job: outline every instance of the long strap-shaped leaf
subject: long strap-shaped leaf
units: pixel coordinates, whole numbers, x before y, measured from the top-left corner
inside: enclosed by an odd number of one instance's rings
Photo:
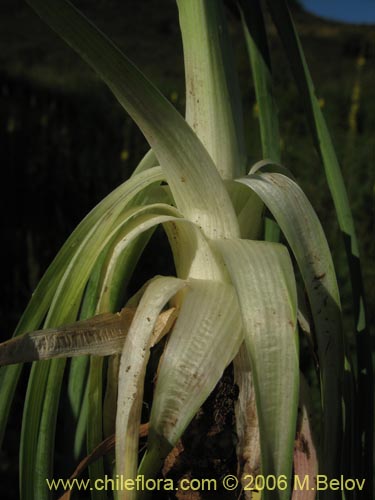
[[[220,256],[210,245],[208,240],[198,226],[185,219],[177,219],[179,220],[164,223],[164,228],[167,234],[173,254],[177,275],[181,279],[193,278],[200,279],[210,279],[228,281],[228,276]]]
[[[208,153],[193,131],[177,111],[127,58],[121,53],[117,47],[66,0],[27,0],[37,13],[91,65],[111,89],[121,104],[133,118],[143,132],[164,170],[178,208],[182,211],[185,216],[202,227],[208,236],[217,237],[238,236],[238,228],[234,212],[227,193],[213,162]]]
[[[149,438],[147,451],[141,463],[139,473],[151,478],[158,472],[164,458],[180,437],[202,404],[218,382],[225,368],[231,361],[238,350],[243,338],[241,320],[235,291],[232,285],[212,280],[188,280],[186,294],[177,320],[160,363],[150,420]],[[145,497],[149,496],[144,492]]]
[[[335,207],[339,225],[343,235],[347,255],[352,287],[353,302],[354,306],[357,349],[357,364],[358,398],[362,409],[360,413],[359,445],[362,449],[362,469],[368,478],[368,493],[371,497],[373,478],[373,437],[374,421],[373,417],[374,395],[374,384],[370,333],[366,320],[366,304],[359,250],[357,237],[346,189],[340,167],[324,117],[316,96],[314,87],[299,38],[285,0],[269,0],[268,5],[274,22],[286,51],[291,68],[308,116],[315,146],[322,159],[328,184]]]
[[[249,0],[239,0],[239,3],[245,34],[247,49],[249,53],[258,108],[263,157],[271,160],[275,162],[280,162],[280,142],[277,111],[272,89],[273,83],[271,64],[262,10],[260,6],[259,0],[247,1]]]
[[[120,365],[116,423],[116,474],[120,474],[125,478],[133,478],[137,475],[139,430],[143,396],[143,387],[146,368],[150,353],[150,349],[155,343],[157,339],[153,333],[158,318],[161,310],[174,295],[185,286],[185,282],[176,278],[168,277],[162,277],[154,280],[147,288],[140,302],[123,348]],[[128,500],[136,498],[137,492],[133,491],[123,491],[118,493],[118,500]]]
[[[293,268],[287,249],[281,244],[243,240],[222,240],[215,243],[221,252],[237,292],[244,330],[245,340],[253,374],[260,434],[262,473],[265,476],[273,474],[277,477],[286,476],[289,486],[285,491],[262,491],[262,499],[290,499],[290,481],[292,470],[293,450],[297,416],[299,381],[298,354],[298,338],[296,333],[297,315],[297,299]]]
[[[117,188],[93,209],[78,226],[68,239],[44,275],[34,293],[15,331],[15,335],[17,335],[40,328],[42,322],[47,312],[58,285],[69,263],[92,227],[98,222],[111,207],[123,200],[125,206],[138,193],[148,186],[163,180],[164,176],[160,167],[149,170],[134,177]],[[0,442],[5,429],[10,407],[22,367],[14,365],[1,369],[0,399],[1,403],[0,410]]]
[[[49,364],[39,364],[33,366],[24,409],[24,416],[21,437],[21,474],[22,490],[25,495],[32,495],[34,491],[37,498],[45,498],[48,493],[46,487],[45,478],[51,476],[52,470],[52,462],[51,451],[54,447],[54,433],[60,389],[64,370],[64,360],[54,360]],[[83,240],[79,248],[69,263],[56,291],[48,314],[46,327],[73,321],[76,316],[84,287],[93,268],[102,251],[123,226],[129,227],[128,233],[138,224],[134,220],[140,217],[142,229],[133,231],[129,241],[133,241],[138,234],[160,222],[168,221],[176,215],[176,209],[163,204],[164,210],[173,212],[174,216],[145,215],[141,213],[148,208],[143,207],[126,212],[120,217],[121,213],[124,209],[123,203],[130,202],[133,197],[129,194],[125,199],[115,202],[111,210],[96,223]],[[31,468],[38,462],[37,473]],[[39,456],[38,461],[35,454]]]
[[[318,346],[318,352],[321,374],[323,411],[324,409],[323,470],[331,477],[336,477],[338,464],[340,463],[340,451],[342,436],[342,386],[344,355],[340,299],[331,254],[321,225],[309,201],[296,183],[284,175],[276,173],[265,173],[258,175],[252,175],[239,180],[250,187],[260,196],[275,218],[286,238],[296,258],[308,294],[313,316]]]
[[[103,394],[103,369],[104,367],[103,358],[98,356],[90,356],[89,361],[89,369],[84,404],[82,408],[83,417],[86,423],[85,427],[86,449],[89,454],[103,438],[104,425]],[[103,294],[100,293],[102,282],[103,270],[106,252],[105,248],[97,260],[85,290],[81,311],[89,318],[101,311],[114,311],[115,309],[108,306],[103,299]],[[97,461],[89,465],[89,477],[92,479],[105,476],[103,457],[99,457]],[[106,496],[105,492],[94,489],[91,493],[91,500],[105,500]],[[136,199],[141,196],[141,192],[133,201],[136,206],[137,204]],[[112,298],[115,299],[116,287],[115,288]],[[77,433],[82,432],[78,426]],[[78,358],[73,358],[73,362]]]
[[[62,357],[67,357],[93,354],[106,356],[120,351],[128,329],[134,314],[132,309],[125,309],[116,314],[108,313],[55,329],[46,329],[28,333],[0,344],[0,365],[34,361]]]
[[[233,362],[234,372],[234,380],[238,387],[239,391],[238,399],[235,406],[236,428],[238,442],[236,452],[237,452],[238,468],[239,475],[242,477],[247,474],[254,476],[259,475],[261,470],[261,460],[260,441],[259,424],[257,414],[255,392],[250,361],[244,342]],[[248,492],[246,499],[251,498],[251,492]]]
[[[103,438],[103,434],[108,435],[115,432],[116,405],[117,395],[117,379],[118,371],[116,367],[119,361],[119,354],[110,358],[108,363],[104,404],[102,394],[104,364],[100,357],[90,358],[90,370],[85,398],[76,433],[76,441],[81,437],[83,429],[83,422],[86,421],[87,452],[91,452]],[[143,250],[155,228],[151,228],[134,239],[115,262],[113,272],[108,274],[108,262],[112,249],[110,244],[108,249],[104,251],[97,261],[93,274],[85,291],[85,306],[87,302],[92,306],[93,310],[87,317],[101,311],[116,311],[124,302],[124,291]],[[137,210],[133,211],[135,215],[155,209],[162,209],[163,205],[143,206],[154,198],[155,190],[146,189],[134,197],[132,206],[142,205]],[[92,479],[105,476],[103,458],[99,460],[89,466],[89,474]],[[101,491],[92,491],[92,500],[97,500],[104,498],[105,492]],[[72,362],[80,360],[82,358],[74,358]],[[91,300],[86,300],[89,293]]]
[[[91,425],[91,421],[95,418],[101,418],[97,411],[92,411],[93,400],[91,392],[92,382],[92,368],[89,356],[80,356],[72,358],[69,367],[69,377],[67,391],[69,405],[64,405],[64,413],[62,417],[72,431],[68,434],[67,447],[71,457],[72,439],[69,443],[69,434],[74,433],[74,461],[76,462],[86,450],[85,443],[88,445],[88,435],[93,435],[89,431]],[[81,321],[93,317],[97,310],[97,304],[99,295],[98,291],[101,279],[101,273],[105,252],[103,252],[97,260],[86,287],[80,309],[80,316]],[[103,466],[99,461],[97,466]],[[87,450],[92,447],[87,446]],[[105,311],[111,311],[110,308]]]
[[[222,0],[211,1],[201,0],[177,0],[184,53],[186,90],[186,119],[202,142],[213,159],[218,170],[224,179],[232,179],[244,174],[245,168],[245,155],[241,103],[236,71],[226,24]]]
[[[239,3],[247,48],[250,58],[258,110],[262,150],[262,156],[274,162],[280,162],[280,142],[277,110],[272,88],[273,82],[270,57],[263,15],[259,0],[247,1],[249,0],[240,0]],[[266,217],[265,224],[265,238],[270,241],[278,241],[279,237],[279,230],[274,221]]]
[[[315,90],[299,38],[285,0],[271,0],[267,4],[287,54],[296,83],[303,99],[303,103],[307,112],[316,148],[321,155],[325,169],[328,183],[336,208],[340,226],[344,233],[352,238],[351,244],[353,253],[358,257],[358,247],[356,239],[353,235],[355,234],[354,226],[344,183],[336,155],[324,117],[315,94]]]
[[[186,229],[191,228],[186,232],[193,239],[189,243],[188,248],[193,244],[196,250],[194,258],[198,263],[197,266],[202,269],[202,263],[205,267],[204,273],[209,273],[210,278],[212,274],[222,276],[218,264],[211,264],[210,260],[214,261],[214,257],[206,239],[200,229],[189,221],[176,217],[180,214],[175,208],[161,204],[156,204],[139,208],[133,210],[135,217],[133,221],[124,226],[124,230],[119,232],[118,236],[114,240],[112,244],[111,258],[108,263],[103,283],[110,283],[113,269],[116,268],[115,264],[116,260],[132,243],[140,234],[159,223],[181,224]],[[90,373],[95,369],[96,374],[100,368],[99,361],[94,361],[93,367]],[[98,398],[96,388],[101,381],[97,379],[95,388],[93,387],[94,393],[92,398]],[[159,215],[151,212],[165,213],[170,215]],[[97,443],[98,439],[90,439],[93,444]],[[92,423],[98,422],[96,418]],[[92,436],[92,431],[88,437]],[[129,456],[127,462],[131,459]],[[98,413],[99,407],[96,411]],[[192,253],[190,248],[190,254]]]
[[[0,365],[28,362],[47,359],[89,355],[106,356],[122,352],[123,345],[135,311],[129,308],[125,308],[119,313],[106,313],[98,315],[92,318],[54,329],[46,329],[28,333],[0,344]],[[161,325],[165,325],[166,321],[173,312],[173,308],[161,314],[155,328],[159,329]]]
[[[118,237],[116,237],[109,247],[101,266],[101,278],[98,289],[97,303],[100,310],[109,311],[113,311],[118,310],[125,301],[125,293],[131,277],[144,249],[157,226],[154,226],[147,230],[141,233],[119,253],[115,251],[118,241]],[[118,384],[118,374],[120,358],[120,353],[109,359],[107,368],[106,385],[104,401],[100,400],[99,404],[103,406],[103,427],[102,431],[105,437],[115,432],[116,409],[117,404]],[[140,197],[139,201],[142,205],[146,202],[150,202],[156,192],[148,192],[143,198],[141,193],[137,196]],[[88,445],[88,452],[91,452],[101,437],[98,432],[98,436]],[[155,204],[144,208],[146,212],[162,205]],[[146,157],[152,159],[152,149]],[[90,470],[90,477],[100,477],[100,474],[92,475]],[[174,207],[169,207],[169,213],[172,213]],[[88,423],[94,417],[89,415]],[[157,193],[156,200],[158,199],[160,193]]]
[[[91,453],[103,439],[103,435],[115,432],[117,389],[117,381],[118,371],[116,367],[119,361],[119,355],[114,355],[109,359],[107,371],[107,383],[105,397],[103,402],[103,357],[91,356],[87,396],[87,424],[86,428],[87,444],[87,452]],[[137,250],[141,251],[154,230],[151,229],[135,237],[125,251],[116,261],[114,267],[116,272],[108,273],[108,254],[111,254],[112,248],[116,241],[114,241],[98,260],[97,265],[101,272],[97,283],[96,294],[94,289],[95,311],[116,311],[116,304],[120,303],[121,288],[120,281],[127,282],[131,276],[135,264],[141,253],[134,255]],[[141,208],[133,210],[135,217],[153,210],[163,212],[170,213],[172,207],[161,204],[142,207],[148,199],[148,192],[138,194],[134,203],[141,204]],[[89,475],[92,480],[99,477],[104,477],[105,472],[103,459],[101,458],[89,465]],[[107,496],[106,491],[92,490],[91,495],[92,500],[105,500]],[[127,232],[129,232],[131,224],[127,224]],[[111,293],[106,293],[109,289]]]
[[[240,229],[241,238],[246,239],[260,239],[262,234],[263,226],[263,217],[264,205],[261,199],[253,192],[249,197],[249,190],[244,186],[233,180],[226,181],[226,186],[230,196],[237,215]]]
[[[130,240],[133,241],[135,233],[138,237],[145,232],[144,226],[141,224],[150,218],[159,215],[171,216],[173,219],[181,217],[182,219],[182,214],[173,206],[162,203],[155,203],[133,208],[127,211],[128,217],[122,222],[122,228],[115,233],[109,245],[105,261],[103,265],[103,281],[100,293],[100,303],[106,302],[110,303],[109,299],[105,297],[107,293],[105,288],[114,282],[114,280],[116,284],[119,278],[113,275],[119,270],[117,265],[123,254],[130,244]],[[122,245],[118,243],[122,241]],[[119,288],[118,284],[115,288]]]
[[[318,467],[317,445],[313,431],[311,419],[313,411],[309,395],[309,386],[301,373],[300,378],[299,413],[296,440],[294,455],[294,476],[299,479],[294,481],[295,488],[293,492],[292,500],[315,500],[317,492],[316,485],[316,477],[319,472]],[[297,481],[301,485],[308,477],[309,488],[300,488]]]

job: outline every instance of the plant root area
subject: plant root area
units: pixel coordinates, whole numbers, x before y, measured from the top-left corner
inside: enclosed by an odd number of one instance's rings
[[[223,478],[229,474],[236,475],[237,471],[235,420],[234,406],[238,396],[238,389],[233,380],[233,368],[229,366],[213,391],[190,424],[177,445],[167,457],[160,477],[172,479],[177,489],[184,478],[184,488],[176,491],[163,491],[153,492],[152,498],[160,500],[204,500],[209,499],[236,500],[241,498],[241,488],[228,492],[223,485]],[[184,489],[191,481],[192,489]],[[200,484],[201,488],[197,490]]]

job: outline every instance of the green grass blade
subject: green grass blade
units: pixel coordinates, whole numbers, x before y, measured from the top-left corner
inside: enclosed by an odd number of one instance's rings
[[[34,488],[35,470],[30,464],[35,464],[35,460],[40,421],[45,392],[46,383],[47,381],[51,361],[46,361],[32,366],[26,395],[23,415],[28,417],[22,420],[19,461],[20,475],[20,500],[34,500]],[[32,382],[37,379],[37,384]],[[35,404],[30,404],[31,400]],[[31,427],[32,431],[28,432]]]
[[[69,237],[55,258],[42,278],[35,291],[15,331],[15,335],[36,330],[40,327],[46,315],[59,283],[69,263],[89,231],[104,215],[114,204],[119,203],[124,199],[124,206],[135,196],[145,188],[164,179],[161,167],[148,170],[134,177],[121,185],[111,193],[88,214]],[[1,441],[5,430],[12,401],[22,367],[22,365],[1,368],[0,391],[0,435]]]
[[[81,312],[81,318],[87,318],[93,316],[97,310],[113,312],[119,310],[124,303],[124,292],[136,265],[153,232],[153,228],[140,235],[119,257],[116,262],[114,271],[109,279],[106,272],[112,249],[110,243],[97,261],[94,270],[87,286]],[[99,443],[102,435],[102,430],[95,421],[97,417],[97,407],[101,400],[101,390],[95,390],[95,384],[101,384],[101,362],[84,358],[72,359],[69,381],[68,392],[72,411],[79,406],[79,413],[76,409],[76,428],[74,444],[74,455],[77,460],[86,435],[87,454]],[[103,409],[103,433],[111,425],[107,420],[115,420],[116,405],[117,380],[107,381],[112,397],[106,396]],[[140,164],[138,171],[133,173],[133,178],[137,173],[155,166],[155,157],[151,149]],[[91,478],[102,477],[103,473],[103,466],[102,461],[89,469]],[[147,189],[135,196],[134,203],[143,205],[149,197]],[[90,372],[89,383],[85,392],[84,385],[88,383],[85,371],[89,368]],[[111,376],[109,367],[107,377]]]
[[[230,43],[222,1],[208,2],[204,0],[177,0],[184,53],[186,92],[186,119],[210,154],[219,172],[224,179],[232,179],[245,173],[245,153],[241,103],[236,69],[234,68],[232,50]]]
[[[173,106],[118,49],[104,35],[67,1],[61,0],[28,0],[28,2],[45,21],[80,54],[83,59],[90,64],[107,84],[122,105],[132,117],[144,134],[163,168],[177,206],[187,218],[200,225],[209,237],[222,236],[237,236],[239,231],[233,208],[221,179],[210,156],[196,135]]]
[[[98,219],[85,236],[68,263],[66,270],[59,283],[46,320],[46,326],[57,325],[72,322],[76,317],[85,285],[100,254],[116,233],[132,216],[134,210],[121,215],[125,208],[142,189],[152,184],[155,179],[155,170],[160,173],[159,169],[152,169],[133,177],[126,183],[126,188]],[[36,366],[30,382],[24,410],[24,422],[22,436],[21,480],[23,492],[34,492],[34,485],[38,484],[38,494],[41,498],[48,497],[49,492],[41,490],[43,481],[50,476],[52,464],[49,462],[50,446],[54,439],[57,406],[59,397],[59,388],[62,376],[57,367],[63,367],[63,360],[50,375],[46,367]],[[43,398],[47,390],[50,398],[49,406],[43,405]],[[48,421],[43,428],[43,434],[39,437],[39,426],[42,421]],[[40,457],[37,470],[34,470],[36,454]],[[46,436],[45,431],[51,434]]]
[[[87,398],[86,391],[89,367],[89,360],[88,356],[80,356],[71,360],[69,371],[69,376],[67,392],[69,403],[69,411],[70,415],[65,418],[71,421],[70,426],[72,430],[70,441],[68,444],[71,448],[70,452],[72,459],[76,462],[82,457],[84,446],[86,432],[87,410]]]
[[[108,256],[103,267],[102,274],[102,281],[100,288],[102,291],[99,298],[97,312],[115,304],[108,301],[103,292],[108,286],[110,287],[114,276],[114,272],[118,269],[117,264],[123,253],[139,235],[153,227],[156,224],[174,219],[179,214],[176,209],[167,205],[159,204],[139,208],[132,210],[130,217],[128,216],[128,222],[111,243],[112,249],[107,250]],[[87,444],[89,453],[96,447],[103,437],[102,400],[103,359],[92,356],[90,363],[88,398]],[[104,477],[104,468],[102,459],[89,466],[90,478]],[[92,491],[92,498],[97,499],[104,498],[104,491]],[[157,211],[174,215],[160,215],[153,213]],[[117,302],[118,298],[112,294],[112,301]]]
[[[285,0],[268,1],[268,6],[282,42],[285,48],[290,65],[304,104],[312,131],[314,142],[318,152],[321,156],[325,169],[327,180],[335,205],[340,226],[343,232],[352,239],[351,244],[351,250],[358,258],[358,247],[356,238],[354,237],[355,231],[345,186],[332,141],[322,112],[317,99],[314,87],[301,44]]]
[[[360,428],[358,434],[360,441],[359,445],[362,449],[362,470],[369,479],[368,490],[370,497],[372,492],[373,472],[373,423],[374,393],[373,370],[371,355],[371,340],[369,327],[366,321],[366,305],[358,243],[353,219],[343,178],[332,141],[321,109],[317,100],[313,83],[305,58],[299,38],[285,0],[269,0],[268,4],[271,14],[285,48],[294,77],[305,107],[316,148],[322,159],[328,184],[336,211],[338,221],[344,240],[347,256],[352,287],[355,320],[357,351],[357,366],[358,400],[361,406]]]
[[[98,306],[100,310],[107,311],[115,311],[123,304],[124,296],[124,291],[131,277],[143,250],[154,232],[155,224],[152,224],[151,228],[135,233],[134,239],[128,239],[125,245],[122,246],[119,252],[119,244],[124,238],[126,234],[121,234],[114,239],[109,246],[103,265],[102,272],[102,277],[99,290]],[[117,395],[117,371],[113,369],[110,360],[107,370],[107,386],[103,410],[103,430],[107,436],[110,428],[115,431],[115,426]],[[172,207],[158,203],[137,210],[138,214],[150,212],[156,212],[176,215],[180,214]],[[144,197],[138,196],[139,201],[145,201],[147,198],[147,192]],[[91,450],[95,444],[95,440],[91,439]]]
[[[250,2],[247,0],[240,0],[239,3],[242,21],[245,34],[245,38],[251,64],[256,97],[258,108],[263,158],[279,163],[281,159],[280,148],[280,142],[277,109],[273,94],[273,81],[271,63],[263,15],[259,0],[254,0]]]
[[[172,206],[162,203],[154,203],[148,205],[132,208],[128,213],[127,224],[124,224],[122,229],[115,234],[107,249],[103,270],[103,274],[100,292],[100,298],[101,310],[112,311],[118,303],[119,297],[123,295],[124,290],[131,276],[131,274],[151,233],[142,227],[142,223],[158,215],[172,216],[172,218],[177,218],[182,216],[180,212]],[[155,223],[150,228],[151,231]]]
[[[35,459],[36,472],[34,476],[32,488],[33,498],[40,500],[52,498],[52,493],[47,487],[46,482],[46,478],[51,479],[53,471],[56,425],[62,381],[66,364],[66,360],[51,360],[48,375],[48,382],[44,393],[43,404],[39,426],[38,437]],[[30,490],[31,485],[27,483],[24,487]],[[28,464],[28,469],[30,468],[30,464]]]
[[[128,285],[132,275],[144,250],[149,242],[154,232],[155,228],[151,228],[138,236],[118,257],[113,265],[113,271],[111,275],[110,283],[103,281],[100,293],[100,300],[102,309],[108,311],[115,311],[120,309],[125,302],[125,298]],[[108,261],[111,257],[110,251],[106,257],[106,263],[103,265],[106,267]]]
[[[87,432],[87,450],[90,454],[96,446],[103,440],[103,417],[102,413],[103,401],[102,395],[103,387],[103,357],[92,356],[90,359],[90,367],[88,383],[88,409]],[[89,475],[91,479],[104,478],[104,465],[103,458],[101,457],[96,461],[89,465]],[[95,489],[91,491],[91,500],[104,500],[108,497],[105,491]]]
[[[215,244],[221,252],[236,290],[240,306],[246,346],[252,370],[258,414],[262,465],[261,474],[265,476],[273,475],[277,477],[286,476],[289,487],[284,490],[280,489],[274,491],[262,490],[263,500],[272,499],[289,500],[291,488],[292,466],[298,402],[299,376],[297,322],[297,296],[292,263],[286,247],[276,243],[244,240],[218,240]]]
[[[70,404],[69,411],[72,415],[71,422],[71,426],[74,430],[74,440],[72,444],[73,450],[73,458],[75,462],[81,458],[87,433],[88,403],[88,379],[90,358],[86,356],[71,359],[69,370],[69,377],[67,391],[68,399]],[[80,313],[80,320],[86,319],[95,315],[99,294],[101,271],[105,254],[103,251],[96,263],[92,272],[85,290]]]
[[[0,408],[0,444],[3,442],[12,402],[22,370],[23,365],[11,365],[0,368],[0,399],[1,403]],[[40,326],[36,320],[33,324],[36,329]]]
[[[244,29],[247,48],[250,59],[252,71],[259,116],[260,132],[263,158],[279,163],[281,161],[279,129],[278,122],[278,114],[276,105],[273,94],[273,83],[271,63],[263,15],[259,0],[254,0],[250,2],[247,0],[240,0],[239,3],[242,21]],[[276,224],[268,218],[266,218],[265,225],[265,238],[269,241],[278,241],[280,232]]]
[[[52,494],[47,487],[45,479],[52,479],[54,445],[57,411],[58,407],[61,384],[65,366],[65,360],[54,360],[33,364],[29,380],[24,409],[21,434],[20,465],[20,483],[21,499],[50,499]],[[66,321],[71,323],[76,317],[79,307],[74,308],[68,303],[65,307],[51,306],[48,321],[57,323]],[[69,294],[74,296],[72,303],[79,304],[78,298],[83,292],[84,283]]]
[[[139,173],[148,169],[159,165],[156,157],[155,154],[151,148],[145,155],[138,165],[135,169],[132,175],[133,176]]]

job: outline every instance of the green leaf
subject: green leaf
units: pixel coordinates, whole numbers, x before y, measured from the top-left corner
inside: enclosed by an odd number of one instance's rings
[[[37,488],[38,498],[43,498],[47,494],[43,477],[50,477],[52,469],[51,454],[54,448],[53,444],[58,398],[58,389],[61,384],[63,368],[61,364],[60,371],[52,373],[48,380],[47,391],[55,387],[54,397],[47,406],[44,405],[41,417],[41,422],[48,421],[43,429],[43,433],[38,436],[38,444],[37,451],[41,450],[38,462],[38,473],[34,480]],[[88,411],[89,417],[87,431],[88,448],[89,452],[102,440],[102,359],[93,357],[90,363],[88,403]],[[172,216],[149,214],[145,213],[151,207],[142,207],[128,211],[124,215],[125,221],[118,220],[120,234],[122,238],[119,247],[124,248],[136,238],[140,233],[161,222],[167,221],[176,218]],[[68,304],[73,303],[67,299],[79,290],[79,287],[74,288],[70,283],[71,276],[82,276],[81,284],[85,283],[84,272],[90,272],[93,252],[99,253],[107,240],[99,239],[101,246],[97,247],[93,245],[87,248],[85,252],[81,253],[80,258],[69,266],[69,272],[66,283],[60,284],[59,291]],[[101,461],[90,466],[90,475],[94,477],[103,476],[104,470]],[[172,207],[161,205],[167,213],[178,214],[177,210]],[[91,498],[103,498],[103,492],[94,491]],[[108,217],[109,221],[117,215],[114,209]],[[25,429],[24,440],[27,446],[29,439]],[[29,476],[29,466],[27,462],[24,469]],[[27,449],[24,456],[30,456]],[[29,398],[28,401],[33,401],[37,398]],[[45,379],[37,380],[43,384]],[[112,231],[108,239],[116,232]],[[34,439],[30,439],[33,447]],[[34,387],[39,385],[34,381]],[[154,206],[150,209],[157,210]],[[29,403],[26,408],[31,408]],[[122,226],[126,229],[121,230]]]
[[[240,0],[239,3],[242,21],[248,53],[250,58],[258,110],[262,150],[262,157],[270,160],[274,162],[280,162],[281,157],[280,150],[280,142],[277,109],[273,94],[273,81],[271,63],[263,14],[259,0],[247,1],[249,0]],[[279,229],[272,220],[266,217],[265,224],[265,239],[272,241],[278,241],[280,233]]]
[[[157,224],[162,223],[168,236],[173,252],[178,277],[185,279],[189,277],[196,277],[216,279],[225,279],[226,274],[220,257],[215,254],[202,230],[192,222],[181,217],[181,213],[174,207],[160,203],[132,209],[128,213],[127,223],[123,224],[123,228],[116,234],[111,242],[105,266],[105,273],[102,286],[102,299],[108,295],[108,284],[118,280],[115,275],[118,271],[118,262],[129,248],[134,240]]]
[[[130,61],[93,25],[76,9],[69,2],[62,0],[27,0],[40,16],[81,55],[84,60],[90,64],[107,84],[122,105],[132,117],[144,134],[163,168],[177,206],[188,219],[198,224],[209,237],[216,237],[215,232],[221,237],[238,236],[238,227],[233,208],[221,179],[210,156],[191,128],[187,124],[183,118],[175,109]]]
[[[353,221],[348,201],[346,190],[340,168],[328,129],[316,95],[315,90],[299,38],[285,0],[273,0],[268,2],[268,6],[282,42],[285,48],[290,65],[304,104],[312,131],[315,145],[322,158],[325,169],[327,180],[335,205],[340,226],[344,233],[351,237],[355,233]],[[358,257],[358,249],[355,237],[352,241],[352,252]]]
[[[262,156],[275,162],[280,162],[280,142],[277,109],[273,94],[273,81],[270,57],[263,15],[259,0],[247,1],[249,0],[239,0],[240,11],[245,35],[246,44],[251,64],[255,91],[258,107],[260,130],[262,146]]]
[[[341,325],[341,309],[339,293],[331,254],[321,225],[315,212],[303,192],[295,182],[282,174],[265,173],[258,175],[252,175],[238,180],[256,192],[272,213],[285,236],[296,258],[307,292],[313,316],[318,350],[322,389],[322,400],[324,415],[324,429],[322,459],[322,470],[330,477],[336,477],[337,466],[340,462],[340,451],[342,436],[342,383],[344,356],[343,337]]]
[[[153,167],[158,166],[158,161],[152,149],[150,149],[145,155],[140,162],[133,172],[132,176],[137,175],[137,174]]]
[[[135,176],[118,187],[93,209],[78,226],[65,243],[39,283],[15,331],[15,335],[36,330],[40,327],[50,305],[59,283],[69,264],[92,228],[101,220],[105,222],[105,214],[117,205],[123,203],[123,207],[127,206],[136,195],[146,188],[163,180],[164,176],[160,168],[155,168]],[[1,439],[5,430],[11,404],[16,386],[23,366],[9,366],[1,369],[0,400],[0,437]]]
[[[139,261],[156,228],[152,226],[149,230],[142,233],[132,241],[120,255],[111,264],[112,268],[109,274],[107,265],[112,256],[113,247],[109,247],[106,257],[106,261],[103,265],[103,281],[101,285],[100,296],[101,309],[105,311],[115,311],[120,309],[126,300],[126,296],[127,288]]]
[[[122,260],[124,256],[124,252],[128,249],[131,242],[136,241],[137,237],[159,223],[172,219],[182,218],[182,214],[174,207],[163,203],[156,203],[148,205],[132,208],[126,212],[124,220],[121,225],[121,227],[117,232],[112,234],[112,238],[108,246],[106,258],[104,264],[104,268],[100,294],[100,302],[104,301],[108,303],[108,290],[115,282],[117,290],[119,285],[116,274],[119,270],[119,262],[121,267],[123,267]],[[118,279],[124,279],[123,275]],[[109,303],[110,307],[114,305]],[[147,223],[151,220],[151,224]]]
[[[41,499],[49,496],[45,482],[45,478],[51,476],[52,472],[51,451],[53,447],[59,394],[65,364],[64,360],[54,360],[44,365],[40,364],[33,367],[25,402],[21,440],[21,474],[22,490],[25,495],[30,495],[34,493]],[[136,216],[136,209],[125,211],[135,197],[143,188],[152,185],[158,170],[151,169],[132,178],[126,183],[126,189],[107,207],[107,211],[100,214],[95,223],[90,227],[68,262],[64,273],[59,282],[47,316],[45,326],[58,325],[71,322],[76,318],[84,289],[86,283],[98,258],[103,250],[119,230]],[[38,432],[43,422],[43,432]],[[41,459],[36,462],[36,452]],[[37,470],[32,469],[37,462]],[[45,397],[48,393],[48,405]]]
[[[87,398],[86,391],[88,375],[89,361],[88,356],[80,356],[71,361],[69,368],[69,378],[67,392],[70,405],[63,409],[64,413],[69,413],[66,419],[70,418],[72,424],[72,428],[69,436],[74,435],[70,443],[73,447],[73,458],[75,461],[79,460],[83,452],[83,445],[87,426],[82,424],[87,421]]]
[[[299,382],[297,322],[297,299],[293,268],[287,249],[282,245],[274,243],[243,240],[223,240],[214,242],[221,252],[236,290],[240,307],[247,351],[249,356],[254,384],[260,435],[262,470],[263,476],[274,475],[278,477],[285,475],[288,479],[289,486],[286,490],[269,491],[265,489],[262,493],[262,498],[289,499],[290,493],[294,440],[296,428]]]
[[[103,440],[103,423],[102,404],[103,398],[102,394],[103,388],[103,357],[90,356],[90,366],[88,382],[88,403],[87,440],[87,450],[90,454],[96,446]],[[104,467],[103,458],[101,457],[96,461],[89,465],[89,475],[91,479],[104,478]],[[91,492],[91,500],[103,500],[107,499],[107,492],[94,488]]]
[[[71,361],[77,361],[78,368],[74,363],[69,373],[69,381],[72,379],[76,370],[80,377],[79,388],[82,387],[83,391],[82,398],[79,402],[79,412],[76,418],[76,424],[74,428],[73,458],[76,463],[84,454],[87,430],[88,412],[88,383],[89,359],[85,357],[83,358],[77,358]],[[71,405],[78,400],[70,398]],[[75,396],[82,395],[79,391]],[[73,386],[70,383],[69,388]],[[72,394],[69,391],[69,396]]]
[[[102,440],[102,389],[103,367],[102,359],[91,356],[88,360],[88,371],[81,416],[84,420],[85,426],[83,431],[82,426],[82,420],[78,422],[76,433],[76,438],[79,438],[81,433],[86,442],[86,450],[89,454],[95,446]],[[81,316],[92,317],[96,312],[101,310],[99,304],[101,279],[103,264],[106,253],[106,249],[104,249],[97,258],[85,289],[84,295],[81,307]],[[89,469],[89,475],[90,479],[104,476],[104,466],[103,459],[100,457],[94,464],[90,464]],[[104,495],[102,491],[92,490],[91,495],[91,500],[104,500]],[[133,314],[129,313],[127,321],[123,321],[120,327],[128,328]],[[140,196],[143,193],[139,193],[133,200]]]
[[[81,356],[71,360],[69,368],[69,378],[67,392],[70,404],[68,411],[73,415],[73,420],[71,425],[74,429],[74,441],[73,448],[75,461],[79,460],[82,456],[87,436],[87,426],[89,421],[92,416],[88,411],[89,401],[89,390],[88,386],[90,365],[90,360],[88,356]],[[98,300],[102,265],[106,252],[102,252],[95,264],[85,289],[79,316],[81,320],[89,318],[95,315]]]
[[[327,181],[335,207],[338,221],[343,237],[346,250],[349,268],[354,308],[354,319],[356,331],[358,396],[364,418],[360,418],[360,427],[356,434],[361,437],[357,445],[361,451],[361,465],[364,475],[373,478],[373,437],[374,421],[372,416],[374,404],[374,385],[370,331],[366,318],[366,300],[357,237],[346,188],[339,164],[323,113],[319,105],[312,80],[299,38],[285,0],[269,0],[268,5],[271,15],[285,49],[292,72],[304,104],[316,149],[321,156]],[[371,478],[368,491],[370,495],[374,484]]]
[[[246,239],[258,239],[262,236],[263,222],[263,217],[264,205],[261,199],[254,193],[241,184],[234,181],[230,180],[225,182],[229,194],[236,213],[240,229],[241,238]]]

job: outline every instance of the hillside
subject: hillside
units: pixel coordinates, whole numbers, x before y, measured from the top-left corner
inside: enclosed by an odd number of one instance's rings
[[[34,287],[62,243],[81,218],[103,197],[129,175],[147,148],[140,133],[92,71],[38,19],[22,0],[2,0],[0,6],[0,152],[4,174],[0,192],[2,241],[1,254],[2,262],[0,315],[2,340],[9,337]],[[375,32],[374,27],[346,25],[326,21],[311,15],[294,5],[293,9],[297,26],[320,100],[335,143],[346,181],[359,235],[371,315],[370,319],[374,324],[375,294],[373,284],[375,280],[374,202],[375,184]],[[182,51],[175,0],[142,1],[136,0],[76,0],[76,4],[151,78],[182,112],[184,108],[184,83]],[[269,23],[272,58],[277,83],[275,92],[279,108],[283,163],[289,167],[312,199],[325,228],[339,268],[344,310],[348,314],[350,290],[348,284],[343,243],[334,219],[332,203],[324,182],[322,167],[314,151],[299,99],[273,26]],[[250,164],[260,159],[258,121],[252,85],[238,17],[229,2],[231,31],[243,90]],[[11,429],[7,444],[8,450],[0,458],[10,498],[17,497],[15,460],[18,435]],[[146,253],[140,283],[147,275],[147,260],[156,257]],[[167,272],[163,255],[158,256],[160,272]],[[16,401],[15,420],[19,419],[22,399]],[[346,328],[351,328],[350,320],[346,319]],[[163,238],[161,231],[156,237]]]

